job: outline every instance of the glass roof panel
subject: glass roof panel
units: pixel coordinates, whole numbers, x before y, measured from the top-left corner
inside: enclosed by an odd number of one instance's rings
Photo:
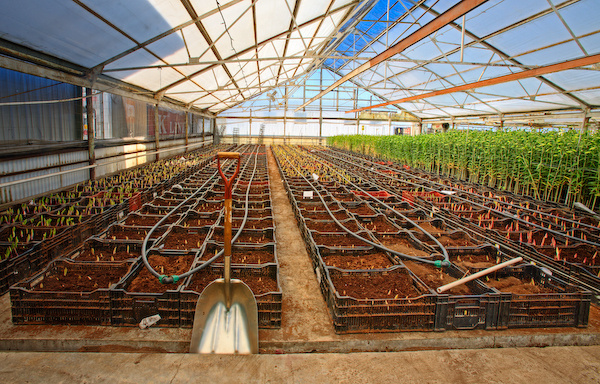
[[[110,27],[75,3],[56,0],[32,0],[4,6],[0,14],[0,34],[2,38],[86,67],[92,67],[121,52],[135,46],[132,41]]]
[[[489,42],[501,50],[514,56],[526,52],[544,47],[571,39],[571,36],[566,28],[565,28],[556,14],[550,13],[525,24],[500,34],[488,39]]]

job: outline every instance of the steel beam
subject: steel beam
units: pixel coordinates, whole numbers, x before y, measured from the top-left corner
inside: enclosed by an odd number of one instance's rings
[[[600,54],[599,54],[573,60],[566,61],[551,65],[541,67],[507,75],[475,82],[422,94],[408,97],[376,105],[356,109],[348,111],[345,113],[357,112],[387,105],[422,99],[457,92],[509,82],[527,78],[540,76],[547,74],[575,68],[582,66],[594,64],[600,62]]]

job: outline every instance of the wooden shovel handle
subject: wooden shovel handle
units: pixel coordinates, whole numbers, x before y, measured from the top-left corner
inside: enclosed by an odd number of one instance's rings
[[[236,152],[218,152],[216,156],[217,164],[219,173],[222,178],[225,185],[225,189],[224,198],[227,199],[232,199],[232,185],[234,180],[239,173],[240,167],[240,154]],[[233,175],[229,178],[226,177],[222,170],[220,160],[223,159],[233,159],[237,160],[237,166],[235,171]]]

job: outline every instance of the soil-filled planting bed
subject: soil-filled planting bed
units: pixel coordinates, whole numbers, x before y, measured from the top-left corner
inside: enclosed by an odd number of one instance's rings
[[[91,268],[88,270],[73,270],[69,271],[69,266],[66,262],[61,268],[57,268],[46,274],[43,281],[31,289],[35,291],[63,291],[90,292],[102,288],[108,289],[112,285],[118,282],[127,272],[129,268],[129,264],[124,264],[120,266],[108,269]]]
[[[253,248],[246,247],[242,248],[233,248],[232,251],[231,260],[232,264],[262,264],[275,262],[275,258],[273,253],[269,251],[258,248]],[[200,260],[204,261],[208,260],[221,250],[223,247],[213,247],[209,246],[206,251],[202,255]],[[222,255],[214,262],[219,263],[225,262]]]
[[[266,218],[258,220],[248,219],[243,227],[246,229],[261,229],[270,228],[274,227],[273,220],[270,218]],[[244,219],[236,219],[232,221],[232,227],[234,230],[239,229]],[[223,225],[222,220],[219,225]]]
[[[121,227],[115,227],[108,231],[107,237],[112,239],[129,240],[144,240],[150,229],[129,228]],[[166,228],[158,228],[153,231],[151,238],[155,239],[165,233]]]
[[[175,249],[179,250],[196,249],[201,247],[206,237],[208,230],[190,230],[188,231],[173,231],[167,235],[164,241],[161,245],[164,245],[163,249]]]
[[[246,232],[242,231],[241,235],[236,239],[235,243],[263,244],[269,243],[274,241],[273,237],[269,236],[265,233],[251,232]],[[211,239],[214,241],[221,243],[223,242],[223,230],[218,228],[214,232]],[[232,240],[235,235],[235,232],[232,228]]]
[[[325,212],[312,212],[310,211],[306,212],[306,211],[302,213],[302,217],[317,220],[331,220],[331,216],[329,213]],[[344,211],[342,210],[338,210],[340,211],[336,211],[332,212],[335,218],[339,220],[345,220],[351,217]]]
[[[381,235],[377,236],[380,242],[386,247],[395,251],[411,256],[427,257],[431,255],[424,250],[418,249],[406,238],[400,236],[392,235]]]
[[[484,269],[496,265],[499,260],[495,257],[487,254],[468,254],[461,255],[451,256],[450,261],[459,267],[464,270],[475,270]]]
[[[392,299],[412,297],[416,297],[421,294],[413,285],[413,281],[408,272],[403,269],[400,273],[380,274],[374,274],[369,276],[358,273],[354,273],[343,275],[338,275],[331,278],[334,286],[340,296],[349,296],[358,299]]]
[[[334,222],[322,221],[306,220],[306,226],[311,230],[319,232],[338,232],[345,233],[344,229]],[[353,232],[361,230],[358,225],[356,221],[346,221],[341,223],[344,227]]]
[[[210,218],[194,217],[196,218],[192,218],[184,219],[182,223],[180,224],[186,227],[197,227],[212,226],[217,220],[214,218]]]
[[[118,250],[116,246],[112,249],[100,249],[90,248],[86,249],[79,254],[76,259],[78,261],[91,261],[114,262],[122,261],[136,258],[140,256],[140,252],[132,247],[129,251],[127,249],[119,249]]]
[[[194,255],[171,256],[151,255],[147,258],[149,263],[158,273],[166,275],[179,275],[189,270],[194,259]],[[175,289],[178,285],[170,284],[160,284],[158,278],[152,275],[144,266],[135,278],[125,287],[126,291],[131,292],[163,293],[169,290]]]
[[[125,220],[124,224],[130,226],[138,226],[151,227],[155,225],[158,221],[164,217],[159,215],[129,215]],[[167,224],[171,224],[179,219],[179,215],[171,215],[162,223]]]
[[[353,255],[346,255],[342,254],[322,256],[323,261],[327,266],[336,267],[340,269],[355,270],[386,269],[394,265],[393,263],[386,254],[380,252],[378,253],[372,253]]]
[[[320,234],[313,232],[311,236],[312,236],[316,244],[319,245],[333,247],[357,247],[370,246],[369,244],[348,234],[335,234],[337,235]],[[367,240],[371,240],[366,233],[359,233],[360,236],[367,239]]]
[[[546,287],[541,284],[537,283],[532,279],[528,281],[514,276],[511,276],[496,278],[493,275],[485,280],[486,285],[495,288],[500,291],[516,294],[536,294],[557,293],[558,291],[549,287]]]
[[[400,230],[393,225],[389,223],[389,221],[382,216],[379,216],[371,220],[365,220],[361,221],[361,225],[367,229],[375,232],[382,233],[392,233],[397,232]]]
[[[263,218],[272,217],[272,212],[270,208],[268,209],[261,209],[257,210],[251,209],[248,210],[248,218],[262,219]],[[232,215],[233,219],[243,219],[245,214],[245,212],[243,209],[239,210],[238,209],[234,209]]]
[[[438,268],[433,265],[406,260],[403,260],[403,263],[428,286],[434,290],[446,284],[456,281],[457,279],[452,277],[446,273],[445,273],[443,268]],[[473,294],[471,290],[466,284],[462,284],[445,292],[452,295],[466,295]]]
[[[245,276],[240,279],[246,284],[247,284],[254,294],[256,296],[271,292],[277,292],[277,283],[275,279],[267,276]],[[185,289],[201,293],[208,284],[217,279],[224,277],[220,274],[211,271],[202,271],[195,273],[190,285]],[[235,270],[232,270],[232,278],[238,278],[236,275]]]

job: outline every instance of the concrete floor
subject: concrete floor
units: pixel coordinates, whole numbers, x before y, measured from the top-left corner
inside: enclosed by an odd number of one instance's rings
[[[155,328],[144,330],[136,328],[65,326],[13,326],[10,320],[10,302],[7,294],[0,298],[0,352],[3,363],[0,367],[0,382],[112,382],[153,383],[198,381],[203,382],[380,382],[387,379],[396,382],[453,382],[466,383],[499,382],[522,383],[540,380],[550,383],[600,383],[600,311],[593,306],[590,315],[590,325],[586,328],[561,328],[479,331],[416,332],[342,335],[335,334],[324,302],[275,164],[270,156],[270,172],[280,267],[280,281],[283,292],[283,317],[281,330],[260,330],[260,356],[203,356],[182,354],[187,351],[191,334],[191,329]]]

